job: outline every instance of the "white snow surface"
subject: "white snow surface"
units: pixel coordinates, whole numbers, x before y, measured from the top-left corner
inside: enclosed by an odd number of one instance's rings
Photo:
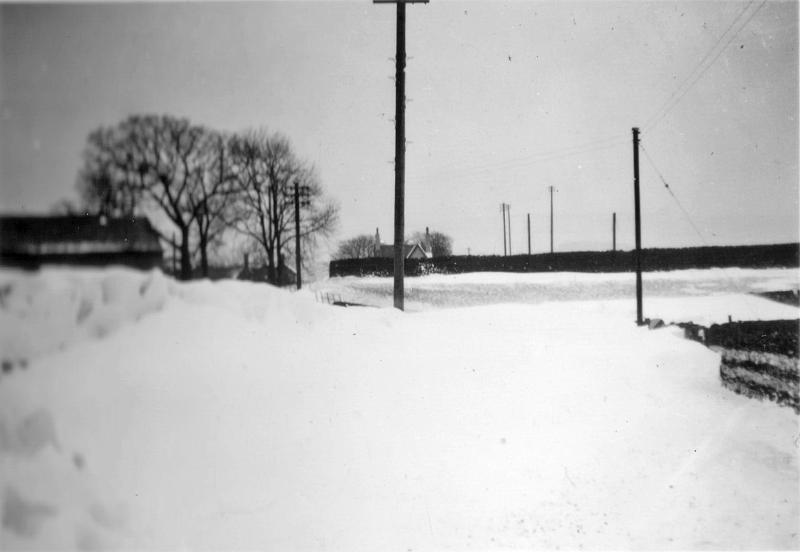
[[[800,547],[799,422],[793,410],[736,395],[719,385],[719,356],[671,327],[653,331],[634,325],[635,303],[621,294],[631,275],[549,275],[541,280],[479,274],[414,280],[414,289],[442,287],[446,301],[418,301],[410,314],[387,308],[339,308],[316,302],[312,291],[290,292],[250,282],[177,283],[156,272],[48,269],[35,274],[0,272],[0,355],[11,370],[0,375],[0,549],[169,549],[349,550],[630,549],[796,549]],[[790,289],[797,286],[797,270],[730,274],[724,271],[661,274],[665,293],[646,298],[646,315],[700,322],[761,318],[797,318],[798,309],[742,293],[741,288]],[[352,284],[334,278],[320,285],[349,293]],[[386,286],[377,278],[364,285]]]
[[[410,311],[504,303],[539,303],[551,301],[614,299],[624,299],[628,302],[635,297],[635,273],[516,273],[478,272],[472,273],[405,278],[405,308]],[[800,274],[797,269],[753,269],[728,268],[722,269],[648,272],[643,275],[643,281],[645,316],[678,322],[699,314],[687,308],[693,301],[662,314],[657,307],[663,306],[653,298],[680,299],[712,296],[735,295],[780,290],[796,290],[800,285]],[[336,297],[348,301],[378,306],[391,306],[393,296],[393,278],[377,277],[339,277],[316,282],[311,287],[326,297]],[[747,308],[736,313],[728,312],[721,318],[714,315],[713,322],[726,322],[728,313],[734,318],[748,319],[758,313],[768,318],[775,316],[761,307],[757,311]],[[707,313],[700,313],[697,323],[712,321]]]

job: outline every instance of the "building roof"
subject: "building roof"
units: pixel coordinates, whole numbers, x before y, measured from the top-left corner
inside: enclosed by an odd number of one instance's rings
[[[242,271],[242,266],[218,266],[212,265],[208,267],[208,273],[206,278],[212,281],[227,279],[236,279]],[[193,279],[198,279],[203,278],[201,267],[195,267],[193,270]]]
[[[431,256],[430,252],[426,251],[423,245],[419,242],[406,242],[403,248],[404,254],[404,258],[409,258],[409,257],[417,247],[425,257],[430,258]],[[391,258],[394,256],[394,245],[381,243],[380,245],[380,249],[377,256]]]
[[[259,267],[243,267],[235,277],[240,280],[245,280],[261,282],[269,282],[269,270],[267,265],[264,264]],[[296,273],[292,268],[285,264],[283,264],[279,280],[281,284],[287,284],[296,282]]]
[[[405,258],[411,258],[414,254],[415,250],[419,251],[423,258],[431,258],[432,256],[431,252],[425,249],[419,241],[410,246],[406,245],[405,248]]]
[[[163,253],[157,234],[146,217],[124,218],[114,218],[99,216],[67,216],[0,216],[0,254],[35,255],[109,254],[128,252],[153,253]]]

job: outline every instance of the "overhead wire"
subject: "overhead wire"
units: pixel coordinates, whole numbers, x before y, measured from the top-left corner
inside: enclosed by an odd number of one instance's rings
[[[629,142],[627,136],[610,136],[606,138],[591,141],[580,144],[531,153],[525,155],[468,166],[455,161],[449,164],[435,166],[421,167],[421,171],[430,171],[440,176],[455,175],[466,173],[474,174],[510,170],[612,148]],[[750,22],[766,3],[767,0],[762,0],[760,4],[746,16],[757,0],[750,1],[740,10],[710,48],[670,95],[642,126],[643,131],[651,131],[678,105],[693,87],[717,61],[736,37]],[[660,171],[642,143],[638,143],[649,163],[674,201],[704,245],[708,245],[703,234]],[[460,143],[447,144],[441,149],[445,152],[463,147],[465,140]],[[418,175],[410,180],[422,178]]]
[[[648,127],[651,121],[655,120],[677,95],[682,90],[684,86],[697,72],[705,63],[737,22],[739,21],[746,11],[756,0],[750,0],[742,9],[730,23],[726,29],[717,39],[712,46],[681,82],[678,86],[672,93],[650,117],[646,121],[642,128]]]
[[[596,146],[600,146],[609,142],[621,140],[621,137],[608,137],[603,139],[595,140],[572,146],[566,146],[549,150],[545,150],[511,158],[497,160],[492,162],[482,163],[476,165],[463,167],[463,169],[468,170],[472,168],[479,169],[502,168],[519,164],[526,164],[530,162],[535,162],[541,159],[548,159],[551,157],[557,157],[570,155],[592,149]],[[455,163],[447,165],[441,165],[434,167],[438,169],[456,167]]]
[[[748,10],[755,0],[751,0],[737,15],[726,30],[712,47],[667,100],[646,122],[643,126],[643,130],[648,131],[654,129],[668,113],[678,105],[683,98],[711,67],[727,48],[733,40],[747,25],[764,5],[767,0],[763,0],[750,14],[747,18],[728,38],[724,45],[717,50],[718,45]],[[716,49],[716,53],[706,65],[705,62]]]
[[[575,146],[557,149],[528,156],[502,160],[496,162],[470,166],[453,166],[441,168],[433,167],[428,169],[441,176],[456,175],[465,173],[476,174],[517,169],[541,163],[548,162],[592,152],[613,148],[628,142],[626,137],[611,137],[604,139],[586,143],[581,146]]]
[[[639,146],[645,155],[646,158],[661,180],[665,188],[669,193],[683,213],[691,226],[700,238],[704,245],[708,245],[704,237],[689,213],[685,208],[669,185],[659,169],[656,166],[652,158],[647,151],[643,144],[639,141]]]
[[[616,137],[608,137],[572,146],[568,146],[512,158],[470,166],[460,165],[456,163],[428,168],[441,175],[456,175],[466,173],[482,173],[517,169],[539,163],[547,162],[591,152],[611,148],[626,142],[628,138]],[[643,130],[651,130],[679,103],[692,87],[716,61],[736,36],[750,21],[767,1],[763,1],[733,33],[729,35],[756,0],[750,0],[739,12],[703,57],[661,106],[643,125]],[[728,39],[722,48],[717,49],[727,35]]]
[[[737,14],[712,46],[665,101],[642,126],[643,130],[652,130],[677,106],[692,88],[714,64],[735,38],[749,23],[764,5],[766,0],[762,1],[746,18],[743,23],[739,24],[756,0],[750,0]],[[470,166],[451,166],[429,167],[436,173],[444,176],[463,173],[480,174],[488,172],[510,170],[612,148],[627,142],[627,137],[609,137],[589,142],[492,162]],[[644,146],[640,143],[641,148],[652,167],[658,175],[665,188],[676,203],[702,242],[707,245],[706,240],[688,212],[669,185]],[[724,40],[724,46],[719,47]]]
[[[611,148],[621,143],[621,139],[620,142],[615,143],[597,144],[593,146],[569,151],[564,151],[563,153],[543,154],[521,158],[507,160],[476,167],[465,167],[464,170],[475,170],[480,172],[521,168],[539,163],[580,155],[584,153]]]
[[[646,122],[643,126],[643,130],[651,131],[675,108],[694,86],[714,64],[725,51],[738,34],[745,28],[766,3],[767,0],[763,0],[742,22],[744,16],[755,2],[755,0],[750,0],[731,22],[712,47],[662,105]],[[704,245],[708,245],[702,233],[687,210],[669,185],[642,143],[640,141],[639,145],[646,158],[677,205]],[[725,40],[723,46],[719,46]]]

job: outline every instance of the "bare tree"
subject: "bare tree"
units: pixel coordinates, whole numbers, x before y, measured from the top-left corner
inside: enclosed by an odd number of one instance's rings
[[[294,183],[297,182],[308,191],[301,214],[301,240],[310,248],[318,237],[330,234],[338,219],[338,208],[331,201],[325,201],[323,191],[314,171],[308,168],[296,157],[287,138],[279,133],[268,133],[262,129],[248,132],[232,139],[230,150],[234,176],[238,191],[230,219],[231,224],[240,232],[257,241],[263,249],[267,260],[270,281],[278,283],[284,263],[284,253],[291,250],[294,236]]]
[[[76,184],[78,191],[80,208],[86,212],[111,216],[134,216],[139,200],[139,191],[133,180],[133,173],[126,162],[125,151],[120,146],[121,137],[119,127],[100,127],[90,133],[83,154],[83,165],[79,172]]]
[[[201,144],[195,178],[188,194],[188,199],[197,231],[201,273],[204,278],[208,276],[208,257],[209,247],[220,239],[226,227],[227,210],[236,191],[234,175],[229,150],[229,138],[217,132],[206,130]]]
[[[274,274],[274,235],[271,221],[272,205],[269,182],[264,160],[265,142],[270,139],[264,131],[251,131],[243,135],[237,135],[232,138],[230,150],[234,176],[238,192],[229,217],[230,224],[238,231],[257,242],[265,253],[271,278]]]
[[[97,202],[99,209],[115,215],[132,215],[136,207],[160,212],[176,226],[180,236],[180,278],[187,279],[191,278],[190,232],[201,204],[192,200],[192,193],[201,188],[204,175],[202,160],[202,145],[206,132],[203,128],[193,125],[186,119],[169,116],[133,115],[111,128],[100,128],[89,134],[80,179],[85,203]]]
[[[197,213],[197,205],[191,201],[191,193],[198,185],[198,180],[202,178],[201,155],[205,129],[191,124],[187,119],[168,116],[147,116],[130,116],[121,125],[122,134],[120,148],[126,152],[125,164],[127,171],[134,171],[138,178],[136,188],[146,201],[162,212],[176,226],[180,236],[180,279],[191,279],[190,231]]]
[[[367,234],[362,234],[341,242],[338,247],[335,258],[340,259],[353,259],[368,258],[374,256],[375,250],[375,237]]]
[[[230,137],[190,123],[187,119],[164,115],[132,115],[116,125],[95,129],[88,137],[78,181],[82,209],[114,216],[131,216],[142,211],[172,223],[179,235],[180,278],[191,278],[193,255],[198,255],[201,273],[208,276],[209,249],[220,243],[225,230],[232,228],[254,240],[262,247],[270,269],[270,281],[278,282],[285,254],[294,248],[294,183],[299,183],[308,193],[302,210],[300,239],[306,249],[313,247],[318,238],[329,235],[337,221],[339,209],[333,202],[326,200],[315,171],[297,158],[286,136],[261,130]],[[170,244],[173,240],[161,232],[161,238]]]

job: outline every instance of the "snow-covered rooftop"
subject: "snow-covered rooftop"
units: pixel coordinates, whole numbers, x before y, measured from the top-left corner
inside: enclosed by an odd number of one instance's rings
[[[120,218],[84,215],[70,216],[0,216],[0,255],[68,255],[96,253],[143,252],[161,253],[162,249],[158,241],[158,237],[147,218]]]

